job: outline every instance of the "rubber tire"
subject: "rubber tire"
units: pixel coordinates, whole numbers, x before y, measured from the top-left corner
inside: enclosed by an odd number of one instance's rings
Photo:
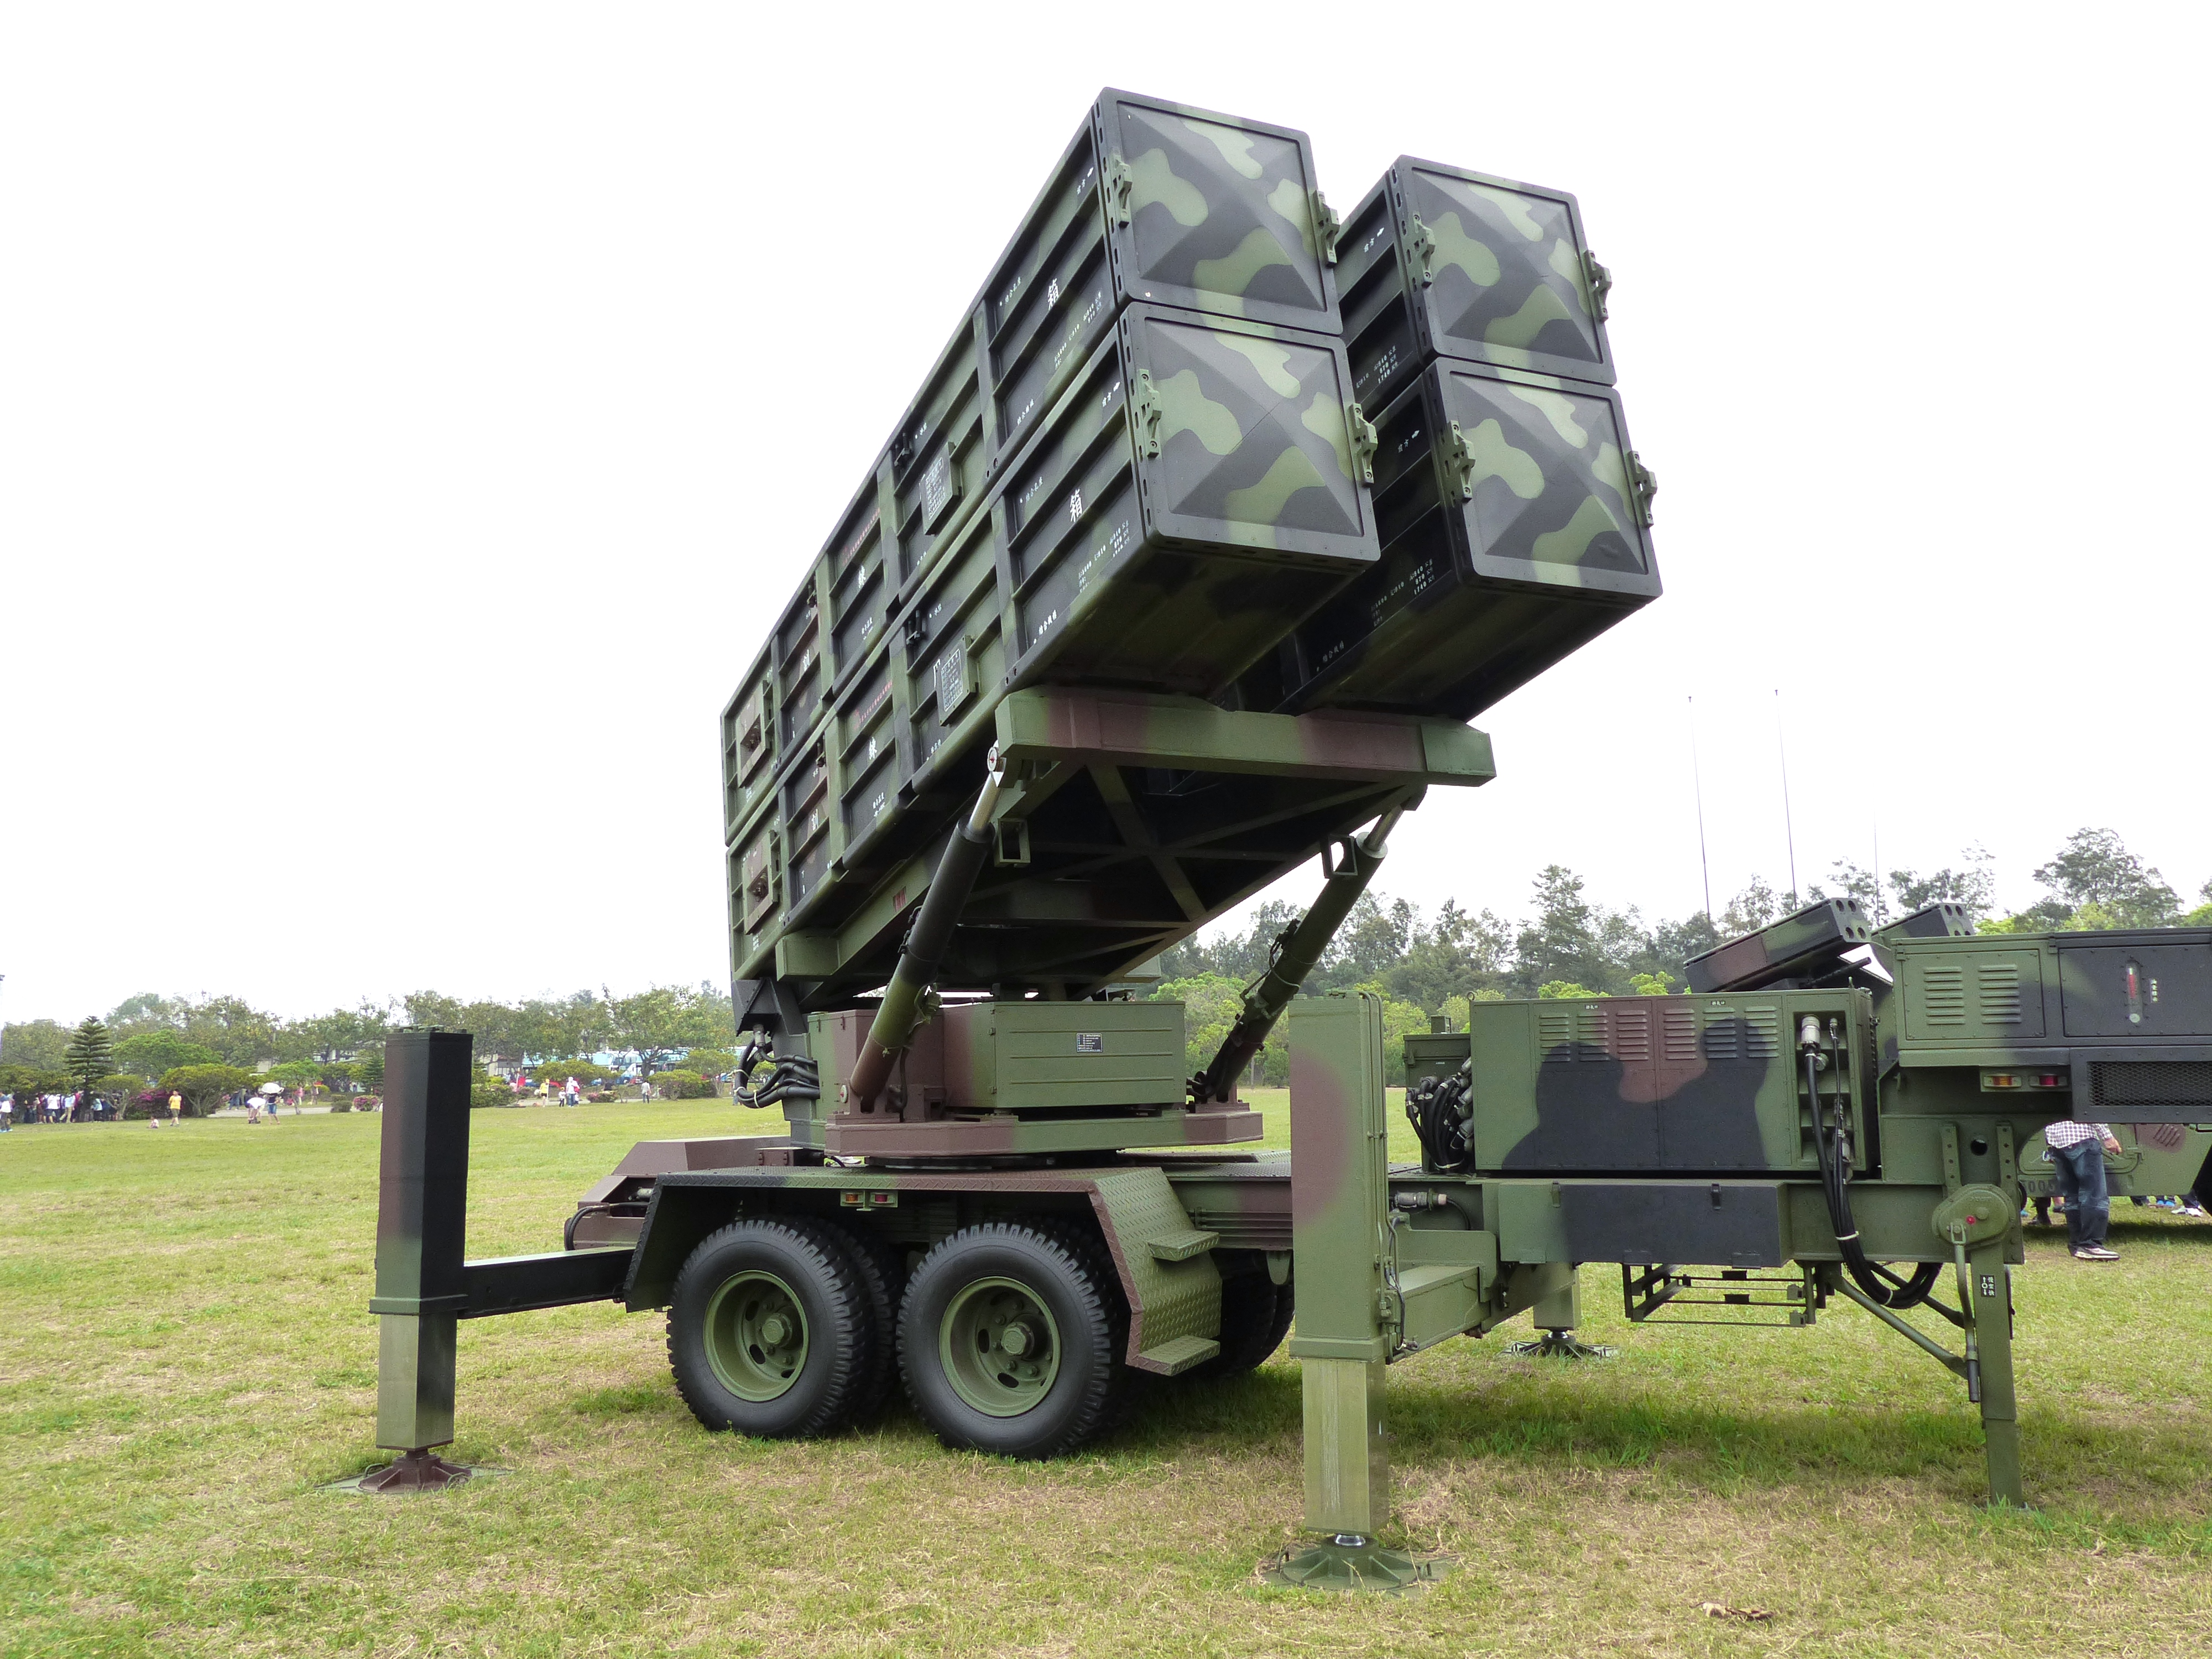
[[[906,1279],[904,1253],[885,1241],[869,1226],[841,1220],[823,1224],[833,1229],[847,1250],[858,1273],[867,1302],[871,1356],[866,1370],[855,1386],[851,1417],[854,1421],[872,1421],[881,1414],[893,1396],[897,1379],[896,1328],[898,1310]]]
[[[762,1438],[805,1438],[832,1432],[850,1418],[863,1382],[876,1362],[877,1343],[864,1276],[836,1229],[810,1221],[757,1219],[736,1222],[708,1236],[694,1249],[676,1277],[667,1321],[669,1359],[679,1394],[704,1426]],[[715,1291],[735,1273],[748,1271],[772,1272],[789,1286],[806,1322],[809,1352],[790,1389],[771,1401],[747,1401],[721,1382],[707,1355],[703,1328],[706,1310]]]
[[[953,1234],[933,1249],[915,1270],[902,1297],[898,1324],[899,1364],[908,1395],[917,1413],[948,1447],[1027,1460],[1049,1459],[1071,1453],[1118,1421],[1127,1375],[1122,1358],[1128,1316],[1117,1279],[1099,1249],[1077,1228],[1048,1223],[985,1223]],[[1042,1403],[1018,1417],[1000,1419],[977,1410],[961,1397],[945,1373],[938,1344],[941,1321],[952,1297],[966,1285],[991,1276],[1010,1278],[1023,1285],[1048,1310],[1059,1330],[1060,1370]]]
[[[1221,1288],[1221,1311],[1218,1334],[1220,1353],[1182,1374],[1183,1380],[1206,1382],[1246,1375],[1271,1356],[1281,1341],[1275,1329],[1276,1308],[1280,1292],[1263,1267],[1224,1277]]]

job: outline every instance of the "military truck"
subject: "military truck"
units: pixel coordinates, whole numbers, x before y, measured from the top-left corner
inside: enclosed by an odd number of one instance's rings
[[[1289,1337],[1306,1392],[1307,1522],[1338,1540],[1283,1567],[1299,1583],[1411,1573],[1369,1542],[1388,1512],[1384,1368],[1406,1354],[1528,1316],[1543,1352],[1578,1353],[1577,1267],[1617,1264],[1630,1316],[1812,1322],[1841,1297],[1959,1374],[1983,1412],[1993,1498],[2021,1500],[2008,1272],[2021,1259],[2020,1154],[2045,1123],[2087,1108],[2150,1124],[2212,1118],[2212,932],[1980,937],[1952,906],[1876,931],[1850,902],[1821,904],[1698,960],[1687,996],[1477,1005],[1469,1030],[1407,1040],[1419,1165],[1388,1162],[1379,1004],[1298,991],[1425,793],[1488,782],[1491,744],[1466,719],[1656,597],[1651,473],[1628,447],[1603,327],[1610,283],[1568,195],[1403,157],[1362,204],[1348,252],[1296,131],[1110,92],[1102,95],[726,707],[721,729],[731,947],[745,1105],[781,1114],[760,1133],[638,1146],[568,1218],[563,1251],[488,1262],[465,1260],[466,1034],[403,1033],[389,1052],[376,1300],[382,1322],[379,1443],[404,1454],[377,1480],[393,1489],[448,1480],[457,1321],[595,1298],[666,1315],[674,1384],[708,1429],[819,1436],[879,1409],[896,1389],[947,1444],[1029,1458],[1066,1454],[1111,1426],[1143,1378],[1196,1382],[1250,1370]],[[1213,1060],[1186,1077],[1182,1009],[1133,991],[1158,953],[1318,858],[1321,894],[1280,936]],[[1277,1021],[1288,1017],[1292,1153],[1245,1151],[1261,1127],[1236,1084]]]
[[[2201,1209],[2212,1208],[2212,1123],[2139,1123],[2119,1121],[2108,1124],[2120,1148],[2105,1154],[2107,1189],[2115,1203],[2126,1201],[2138,1206],[2160,1197],[2178,1198]],[[2023,1194],[2033,1209],[2037,1225],[2052,1225],[2051,1205],[2057,1194],[2057,1179],[2040,1131],[2028,1143],[2021,1161]]]

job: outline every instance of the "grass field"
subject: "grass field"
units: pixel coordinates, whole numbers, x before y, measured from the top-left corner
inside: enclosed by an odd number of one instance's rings
[[[1449,1343],[1393,1370],[1391,1399],[1401,1540],[1461,1563],[1425,1597],[1328,1599],[1257,1584],[1254,1564],[1293,1534],[1300,1505],[1298,1374],[1286,1358],[1231,1385],[1159,1388],[1120,1436],[1076,1462],[1035,1467],[946,1454],[907,1415],[823,1444],[750,1443],[702,1433],[668,1384],[659,1317],[577,1308],[463,1326],[458,1455],[514,1472],[445,1494],[376,1499],[319,1489],[371,1463],[375,1322],[368,1316],[379,1118],[306,1116],[258,1128],[235,1121],[17,1130],[0,1146],[0,1652],[41,1653],[1306,1655],[1310,1654],[2188,1654],[2212,1649],[2211,1227],[2117,1212],[2117,1267],[2077,1265],[2039,1235],[2017,1285],[2023,1428],[2033,1514],[1981,1512],[1978,1421],[1953,1378],[1848,1306],[1802,1333],[1626,1326],[1613,1272],[1586,1269],[1587,1335],[1622,1347],[1612,1363],[1567,1367],[1504,1357],[1499,1339]],[[638,1138],[759,1127],[724,1102],[477,1113],[471,1253],[554,1248],[574,1197]]]

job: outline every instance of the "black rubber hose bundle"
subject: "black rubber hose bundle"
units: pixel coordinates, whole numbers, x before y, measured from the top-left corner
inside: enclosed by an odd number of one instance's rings
[[[1844,1109],[1838,1101],[1837,1127],[1832,1138],[1817,1087],[1818,1071],[1815,1054],[1808,1050],[1805,1055],[1805,1073],[1814,1120],[1817,1151],[1827,1209],[1848,1271],[1863,1292],[1878,1304],[1895,1310],[1907,1309],[1925,1303],[1941,1275],[1941,1263],[1919,1263],[1909,1281],[1866,1255],[1852,1212],[1849,1190],[1851,1169],[1842,1144]]]
[[[1466,1066],[1442,1079],[1425,1079],[1406,1092],[1406,1114],[1432,1169],[1439,1172],[1462,1172],[1471,1166],[1474,1152],[1464,1104],[1470,1080]]]

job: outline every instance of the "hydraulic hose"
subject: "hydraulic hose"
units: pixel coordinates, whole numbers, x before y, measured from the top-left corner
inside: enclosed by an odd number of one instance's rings
[[[1867,1256],[1852,1213],[1849,1189],[1851,1170],[1845,1139],[1844,1109],[1838,1098],[1834,1136],[1831,1138],[1817,1085],[1818,1058],[1816,1045],[1806,1044],[1803,1049],[1805,1079],[1812,1108],[1817,1151],[1827,1210],[1848,1272],[1868,1297],[1881,1305],[1894,1310],[1908,1309],[1927,1301],[1941,1273],[1941,1263],[1918,1263],[1909,1280]]]
[[[1439,1172],[1462,1172],[1472,1165],[1474,1152],[1464,1103],[1471,1082],[1471,1057],[1445,1077],[1426,1079],[1407,1091],[1405,1105],[1407,1117],[1432,1169]]]

